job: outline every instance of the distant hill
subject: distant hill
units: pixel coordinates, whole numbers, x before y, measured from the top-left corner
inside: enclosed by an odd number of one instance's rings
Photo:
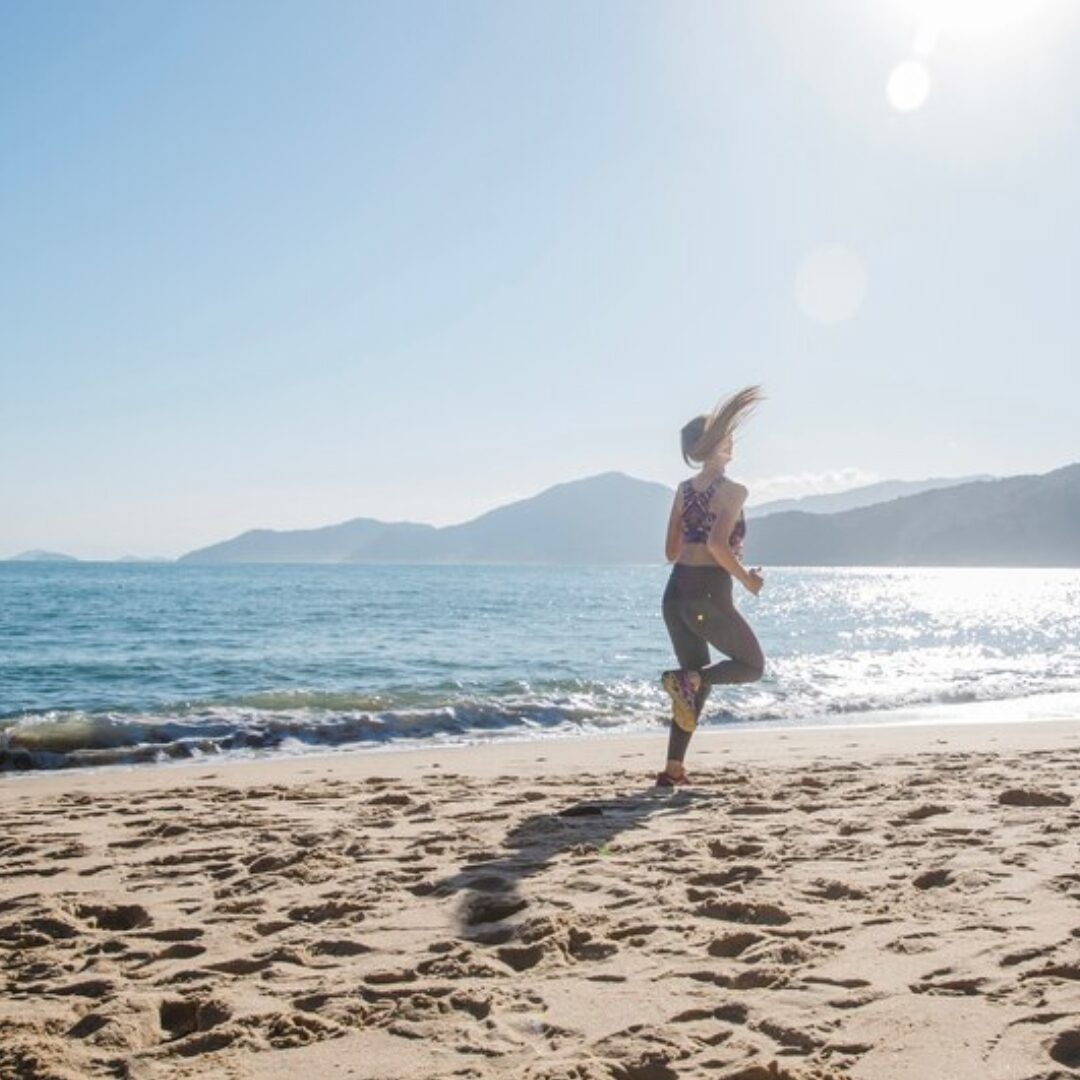
[[[664,530],[674,492],[665,486],[612,472],[555,486],[531,498],[500,507],[466,523],[442,527],[409,523],[388,524],[365,518],[316,529],[288,531],[256,530],[180,557],[182,562],[215,563],[265,562],[528,563],[637,563],[662,561]]]
[[[664,534],[673,493],[666,485],[638,480],[617,472],[554,486],[536,496],[495,509],[467,523],[440,528],[412,523],[383,523],[366,517],[317,529],[288,531],[256,530],[183,556],[180,561],[191,563],[495,563],[613,564],[662,562]],[[758,518],[751,510],[746,559],[749,564],[805,566],[809,565],[1080,566],[1080,467],[1079,463],[1044,475],[943,483],[949,485],[835,513],[777,511]]]
[[[80,561],[72,556],[64,554],[36,549],[33,549],[11,557],[6,561],[43,562],[75,562]]]
[[[438,530],[440,561],[467,562],[613,563],[661,562],[665,528],[674,492],[663,484],[642,481],[614,471],[586,479],[557,485],[531,498],[496,509],[467,523]]]
[[[754,563],[780,565],[985,566],[1080,567],[1080,463],[1045,474],[966,483],[835,514],[775,513],[753,524],[748,541],[748,560]]]
[[[814,495],[770,501],[747,509],[747,518],[758,519],[776,513],[788,511],[801,511],[811,513],[836,513],[889,501],[893,499],[963,484],[995,479],[988,474],[959,478],[938,478],[919,481],[906,481],[892,480],[879,482],[837,493]]]
[[[335,563],[367,561],[366,554],[370,549],[377,548],[380,538],[388,541],[384,546],[388,551],[399,543],[403,550],[423,546],[422,537],[437,531],[434,526],[404,523],[389,524],[366,518],[358,518],[341,524],[306,530],[279,531],[264,529],[248,531],[237,537],[182,555],[178,561],[206,563]]]

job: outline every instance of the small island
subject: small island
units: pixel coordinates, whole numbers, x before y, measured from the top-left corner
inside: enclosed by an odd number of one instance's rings
[[[79,562],[76,557],[65,554],[37,549],[32,549],[11,557],[6,561],[35,562]]]

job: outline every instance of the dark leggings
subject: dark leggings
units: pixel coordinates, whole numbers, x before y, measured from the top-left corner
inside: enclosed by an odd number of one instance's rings
[[[680,668],[698,671],[703,679],[697,695],[697,711],[700,716],[712,685],[754,682],[762,677],[764,666],[764,657],[756,636],[733,605],[733,581],[731,575],[720,566],[693,566],[676,563],[673,567],[663,598],[663,615]],[[691,736],[672,722],[667,759],[683,762]],[[729,658],[710,665],[710,645]]]

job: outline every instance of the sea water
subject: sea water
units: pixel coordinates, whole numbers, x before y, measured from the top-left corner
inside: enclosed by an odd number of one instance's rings
[[[658,731],[671,712],[657,675],[675,663],[660,612],[666,566],[232,566],[0,563],[0,771],[310,749],[407,746],[516,737],[566,736],[604,731]],[[1080,693],[1080,570],[794,568],[767,570],[765,590],[756,599],[736,588],[737,601],[768,657],[765,677],[757,684],[715,688],[702,722],[705,727],[895,721],[969,702],[1000,702],[1002,711],[1039,695]]]

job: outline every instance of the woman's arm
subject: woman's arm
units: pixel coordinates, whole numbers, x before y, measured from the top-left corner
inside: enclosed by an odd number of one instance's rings
[[[725,485],[717,496],[718,503],[715,520],[707,542],[707,548],[715,561],[751,592],[756,593],[760,587],[757,580],[744,568],[730,545],[730,539],[747,496],[747,488],[733,482]]]
[[[676,562],[681,554],[682,540],[681,520],[682,512],[681,485],[676,488],[675,496],[670,515],[665,546],[666,559],[670,562]]]

